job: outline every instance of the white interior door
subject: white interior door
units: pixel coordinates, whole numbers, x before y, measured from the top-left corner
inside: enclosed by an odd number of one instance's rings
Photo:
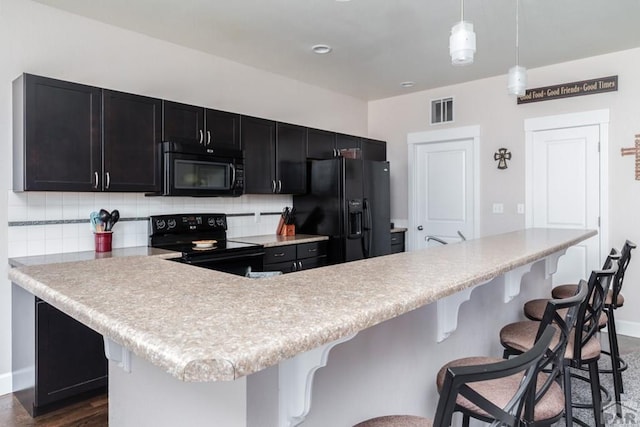
[[[459,233],[470,239],[474,236],[474,140],[472,138],[453,141],[428,143],[418,145],[415,150],[416,186],[418,196],[417,205],[417,239],[418,247],[432,246],[443,244],[431,238],[435,238],[450,243],[462,240]]]
[[[600,191],[599,144],[600,130],[599,125],[583,126],[533,132],[531,168],[532,190],[532,223],[533,227],[599,229],[600,205]],[[601,259],[599,234],[568,249],[565,255],[560,260],[557,273],[553,277],[553,284],[568,283],[575,283],[582,278],[587,278],[591,270],[599,268]]]

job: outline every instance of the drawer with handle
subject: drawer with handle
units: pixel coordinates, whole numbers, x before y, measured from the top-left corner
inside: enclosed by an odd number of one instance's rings
[[[299,244],[297,246],[297,259],[302,259],[314,257],[318,257],[326,255],[327,249],[327,241],[317,241],[319,242],[314,242]]]
[[[296,245],[282,245],[284,246],[266,247],[265,249],[264,260],[264,264],[282,263],[288,261],[296,261]]]

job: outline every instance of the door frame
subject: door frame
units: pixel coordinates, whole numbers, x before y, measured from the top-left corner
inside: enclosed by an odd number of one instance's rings
[[[474,236],[467,236],[471,238],[478,237],[480,220],[480,168],[479,163],[480,125],[411,133],[407,134],[408,154],[408,211],[409,215],[408,222],[408,250],[414,250],[419,248],[416,230],[419,206],[417,201],[419,197],[417,180],[419,176],[417,172],[417,165],[415,161],[418,147],[425,144],[455,142],[471,139],[473,140],[473,186],[474,196],[473,211],[474,215],[473,224]]]
[[[555,115],[524,119],[525,141],[525,227],[530,229],[533,225],[533,146],[534,132],[595,125],[599,125],[599,202],[600,218],[599,222],[600,254],[601,260],[609,251],[609,194],[608,190],[609,180],[608,158],[609,142],[609,109],[601,109],[574,113]]]

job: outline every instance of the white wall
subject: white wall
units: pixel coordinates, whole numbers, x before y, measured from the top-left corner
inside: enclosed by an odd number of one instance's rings
[[[233,213],[244,212],[248,213],[278,211],[292,200],[287,196],[246,196],[236,199],[145,198],[138,194],[115,194],[43,193],[15,194],[11,192],[12,131],[11,126],[11,81],[25,72],[139,94],[353,134],[367,136],[367,104],[362,101],[249,67],[63,12],[28,0],[0,0],[0,167],[0,225],[0,275],[0,395],[10,391],[11,350],[10,321],[10,283],[6,280],[8,256],[92,249],[88,224],[7,227],[8,221],[71,219],[85,219],[90,211],[102,207],[109,209],[119,208],[126,217],[197,209]],[[114,246],[132,246],[146,243],[146,226],[143,220],[119,223],[114,230]],[[275,228],[268,217],[256,224],[254,217],[231,220],[230,235],[267,234]]]
[[[637,220],[640,216],[640,181],[634,181],[634,161],[632,157],[621,157],[620,148],[634,146],[634,135],[640,133],[640,80],[637,76],[640,65],[640,48],[536,69],[528,71],[529,87],[539,87],[612,75],[619,75],[619,91],[522,105],[517,105],[515,97],[507,95],[507,75],[377,101],[369,103],[369,133],[371,137],[386,140],[388,144],[388,155],[392,165],[392,218],[408,218],[407,184],[407,133],[472,125],[481,125],[480,165],[481,183],[481,236],[523,228],[525,224],[525,217],[516,213],[516,205],[525,201],[524,119],[582,111],[610,109],[609,144],[609,179],[610,245],[620,248],[627,238],[640,244],[640,227]],[[636,253],[627,273],[625,295],[628,305],[616,314],[624,330],[640,336],[640,312],[630,309],[640,303],[640,287],[634,285],[640,281],[640,253]],[[431,99],[453,96],[455,100],[455,124],[429,126]],[[492,155],[501,147],[507,147],[513,154],[507,170],[498,170]],[[505,214],[493,214],[491,209],[494,202],[504,202]]]

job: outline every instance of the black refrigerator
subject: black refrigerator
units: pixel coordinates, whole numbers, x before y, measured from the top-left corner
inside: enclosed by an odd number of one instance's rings
[[[390,254],[390,192],[389,161],[372,161],[339,157],[327,160],[314,160],[309,162],[308,185],[308,194],[294,196],[293,203],[296,210],[296,232],[302,234],[329,235],[328,260],[331,264]]]

